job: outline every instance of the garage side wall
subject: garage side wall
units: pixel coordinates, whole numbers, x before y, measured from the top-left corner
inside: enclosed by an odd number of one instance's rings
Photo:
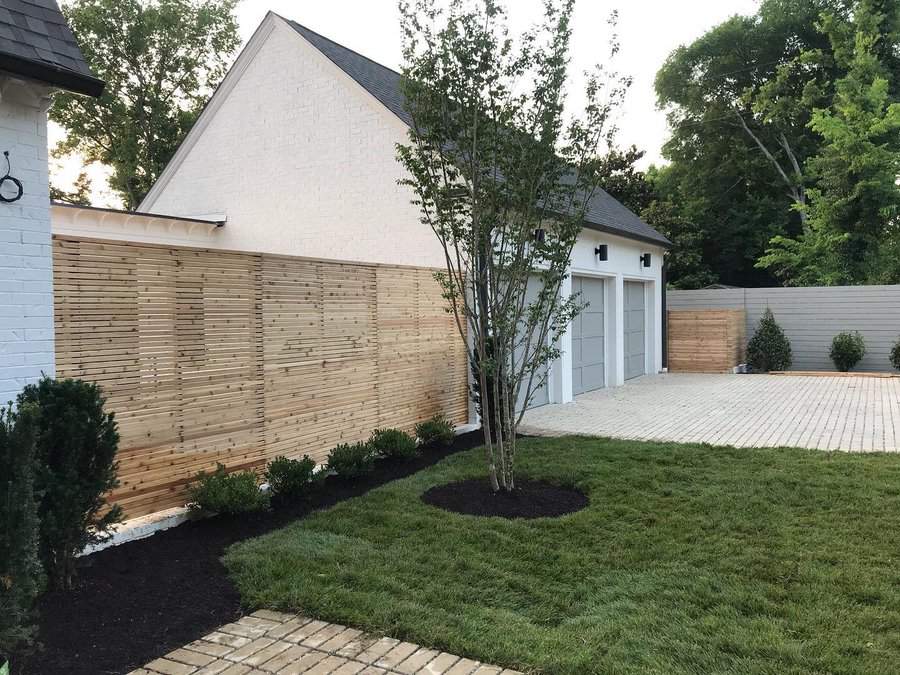
[[[263,254],[92,240],[59,236],[53,237],[57,374],[100,383],[120,426],[119,486],[110,496],[132,517],[184,504],[187,484],[200,470],[211,470],[219,461],[231,469],[258,469],[277,454],[296,458],[305,454],[322,463],[333,445],[366,439],[374,428],[391,426],[411,431],[417,422],[442,412],[458,425],[468,421],[466,352],[430,269],[330,261]]]
[[[770,307],[791,342],[793,353],[793,370],[831,371],[836,370],[828,355],[833,337],[841,331],[859,331],[866,341],[867,353],[856,370],[882,372],[892,370],[888,358],[892,346],[900,337],[900,286],[880,286],[735,289],[716,289],[667,292],[668,309],[674,310],[717,309],[746,309],[746,338],[751,338],[766,307]]]

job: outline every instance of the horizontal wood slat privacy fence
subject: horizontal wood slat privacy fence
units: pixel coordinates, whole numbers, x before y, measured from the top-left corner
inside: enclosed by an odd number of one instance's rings
[[[198,471],[212,469],[218,461],[233,469],[259,468],[276,455],[309,456],[322,463],[334,444],[365,439],[376,427],[392,426],[411,430],[415,423],[442,411],[457,424],[468,421],[466,354],[431,269],[342,262],[54,236],[54,281],[57,376],[81,378],[101,384],[120,431],[119,476],[121,484],[110,496],[132,517],[185,503],[186,485]]]
[[[746,344],[745,327],[745,314],[743,310],[671,310],[667,312],[668,370],[674,372],[729,372],[738,364],[743,362]]]

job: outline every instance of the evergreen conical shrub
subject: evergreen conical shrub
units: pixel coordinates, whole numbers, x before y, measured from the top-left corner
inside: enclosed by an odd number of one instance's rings
[[[764,372],[785,370],[789,369],[792,363],[792,351],[790,342],[775,319],[771,309],[767,307],[759,322],[756,332],[749,342],[747,349],[747,363],[756,371]]]

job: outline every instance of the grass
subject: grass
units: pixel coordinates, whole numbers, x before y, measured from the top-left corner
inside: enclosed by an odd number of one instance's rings
[[[755,450],[568,437],[522,441],[519,474],[580,487],[591,497],[588,509],[561,518],[518,521],[455,515],[421,503],[419,495],[431,486],[483,474],[480,450],[464,453],[270,534],[232,547],[224,558],[247,606],[299,611],[521,670],[570,674],[595,673],[861,673],[900,673],[900,455],[857,455],[788,449]]]

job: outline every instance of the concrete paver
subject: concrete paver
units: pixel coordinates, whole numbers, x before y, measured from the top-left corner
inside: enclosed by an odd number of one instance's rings
[[[766,375],[665,374],[638,378],[619,387],[598,390],[576,397],[573,403],[547,405],[527,411],[520,427],[522,433],[541,435],[579,434],[638,440],[686,442],[743,447],[796,447],[857,452],[900,452],[900,378]]]
[[[295,615],[262,610],[224,626],[206,636],[153,661],[129,675],[300,675],[440,675],[446,673],[457,675],[489,674],[522,675],[515,671],[485,664],[388,637],[371,636],[353,628]]]

